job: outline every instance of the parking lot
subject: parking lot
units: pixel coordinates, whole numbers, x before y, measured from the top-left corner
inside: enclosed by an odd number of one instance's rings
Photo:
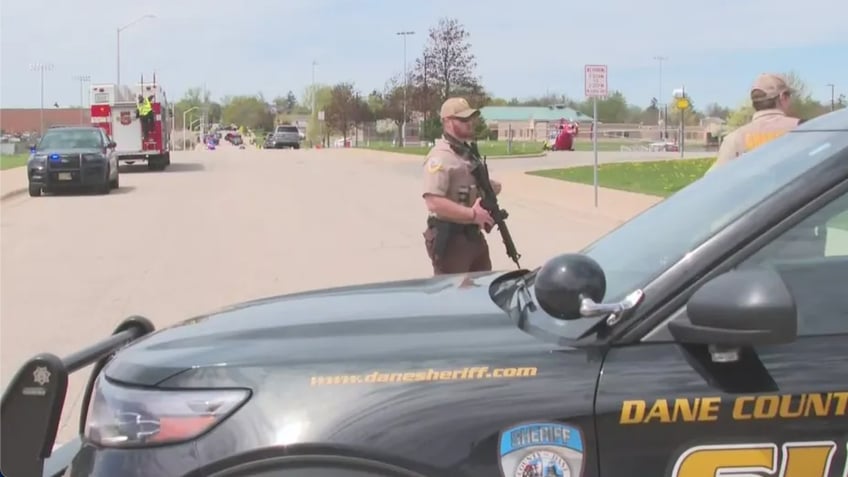
[[[63,356],[110,332],[127,315],[142,314],[160,327],[240,301],[318,287],[429,276],[431,272],[422,241],[426,212],[420,198],[422,157],[354,149],[304,150],[243,150],[224,146],[215,151],[199,150],[172,154],[172,166],[164,172],[148,172],[144,166],[122,171],[121,188],[108,195],[17,196],[2,201],[2,336],[0,343],[3,387],[24,359],[44,350]],[[591,163],[592,153],[556,153],[543,158],[489,160],[492,176],[505,182],[501,203],[510,213],[509,223],[525,267],[532,269],[554,254],[576,250],[658,200],[650,197],[602,189],[600,208],[594,210],[592,188],[522,174],[524,170]],[[81,393],[82,373],[72,376],[59,442],[73,434]],[[515,267],[505,255],[497,231],[489,237],[495,268]],[[603,161],[629,160],[625,153],[602,153]]]

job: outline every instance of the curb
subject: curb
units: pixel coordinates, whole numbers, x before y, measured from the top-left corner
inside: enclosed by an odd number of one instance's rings
[[[545,151],[540,153],[534,153],[519,155],[493,155],[487,156],[487,159],[509,159],[532,158],[545,157],[548,155]]]

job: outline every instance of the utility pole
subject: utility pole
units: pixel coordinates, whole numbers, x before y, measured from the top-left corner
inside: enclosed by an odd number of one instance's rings
[[[401,138],[400,145],[405,147],[407,112],[407,95],[408,85],[407,62],[407,36],[416,34],[414,31],[403,31],[395,33],[403,38],[403,69],[404,75],[403,98],[403,116],[401,128]]]
[[[45,124],[44,123],[44,75],[45,71],[52,71],[54,67],[52,63],[34,63],[30,65],[30,70],[40,72],[40,130],[39,135],[43,136]]]
[[[92,81],[89,75],[77,75],[73,78],[80,82],[80,124],[83,125],[85,124],[85,116],[84,114],[87,103],[84,100],[84,83]]]
[[[835,84],[830,83],[832,84],[827,84],[827,86],[829,86],[831,90],[831,111],[835,111]]]
[[[662,115],[664,101],[661,99],[664,97],[663,88],[663,68],[662,70],[663,61],[667,61],[669,57],[657,55],[652,58],[659,62],[659,96],[657,97],[658,101],[657,107],[658,111],[658,131],[661,140],[665,140],[665,134],[660,128],[661,120],[665,128],[665,123],[663,120],[663,113]],[[667,116],[665,119],[667,120]]]

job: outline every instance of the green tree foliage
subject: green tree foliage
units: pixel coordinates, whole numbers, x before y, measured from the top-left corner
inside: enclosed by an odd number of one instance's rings
[[[207,119],[209,123],[215,123],[220,121],[222,116],[222,110],[220,104],[211,100],[211,95],[209,91],[204,92],[202,88],[197,87],[188,89],[182,98],[174,104],[174,113],[175,125],[177,129],[183,129],[183,113],[190,111],[185,119],[189,124],[192,120],[192,116],[195,119],[201,116],[203,111],[207,109],[208,115]]]
[[[476,74],[476,59],[469,40],[470,35],[463,25],[453,18],[441,18],[436,26],[430,29],[426,46],[420,57],[416,60],[409,80],[414,85],[416,109],[422,111],[435,111],[440,103],[449,97],[466,94],[475,95],[481,100],[485,98],[479,78]],[[476,98],[468,98],[470,102]]]
[[[261,95],[253,96],[238,96],[228,97],[224,99],[222,107],[222,122],[229,124],[233,124],[246,127],[253,130],[261,130],[265,131],[273,129],[274,125],[274,115],[267,103]]]
[[[330,100],[325,111],[325,119],[327,127],[331,130],[340,133],[346,140],[351,129],[356,125],[368,120],[372,115],[365,100],[361,96],[352,83],[340,83],[333,86],[330,92]]]

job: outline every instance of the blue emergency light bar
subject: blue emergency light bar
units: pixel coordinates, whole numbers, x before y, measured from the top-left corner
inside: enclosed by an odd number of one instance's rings
[[[60,159],[60,155],[54,153],[49,156],[50,161],[59,161]]]

